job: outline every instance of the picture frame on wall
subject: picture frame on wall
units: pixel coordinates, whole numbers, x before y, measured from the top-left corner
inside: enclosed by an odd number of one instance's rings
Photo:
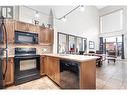
[[[95,42],[93,41],[89,41],[89,49],[95,49]]]

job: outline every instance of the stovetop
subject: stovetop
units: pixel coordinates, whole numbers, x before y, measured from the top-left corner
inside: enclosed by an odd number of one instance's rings
[[[15,56],[29,56],[36,55],[40,55],[38,54],[15,54]]]
[[[19,57],[22,56],[41,56],[38,54],[16,54],[14,55]]]
[[[37,54],[36,53],[36,48],[15,48],[15,57],[25,57],[34,56],[32,57],[36,56],[40,56]]]

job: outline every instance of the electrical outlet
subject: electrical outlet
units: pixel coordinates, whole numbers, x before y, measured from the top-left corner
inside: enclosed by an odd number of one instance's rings
[[[43,48],[42,51],[45,52],[47,51],[47,48]]]

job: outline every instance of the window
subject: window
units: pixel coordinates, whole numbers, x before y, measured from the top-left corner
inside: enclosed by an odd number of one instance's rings
[[[123,10],[121,9],[122,10],[118,10],[109,14],[105,15],[100,17],[100,29],[101,33],[115,32],[120,31],[123,29]]]

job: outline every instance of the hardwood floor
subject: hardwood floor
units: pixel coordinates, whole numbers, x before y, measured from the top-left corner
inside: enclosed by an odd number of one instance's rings
[[[127,59],[126,61],[124,60],[117,60],[115,64],[113,62],[107,63],[107,61],[104,62],[102,66],[103,67],[97,67],[96,72],[96,88],[97,90],[108,89],[112,90],[113,89],[127,89]],[[47,77],[43,77],[43,78],[36,80],[26,83],[16,86],[12,86],[5,89],[9,90],[8,89],[10,90],[11,89],[15,90],[13,89],[61,89],[56,85]]]
[[[100,89],[127,89],[127,61],[123,60],[124,61],[120,60],[117,60],[115,64],[114,62],[107,63],[107,61],[104,62],[102,67],[98,67],[96,70],[96,83],[97,87],[95,88]]]

